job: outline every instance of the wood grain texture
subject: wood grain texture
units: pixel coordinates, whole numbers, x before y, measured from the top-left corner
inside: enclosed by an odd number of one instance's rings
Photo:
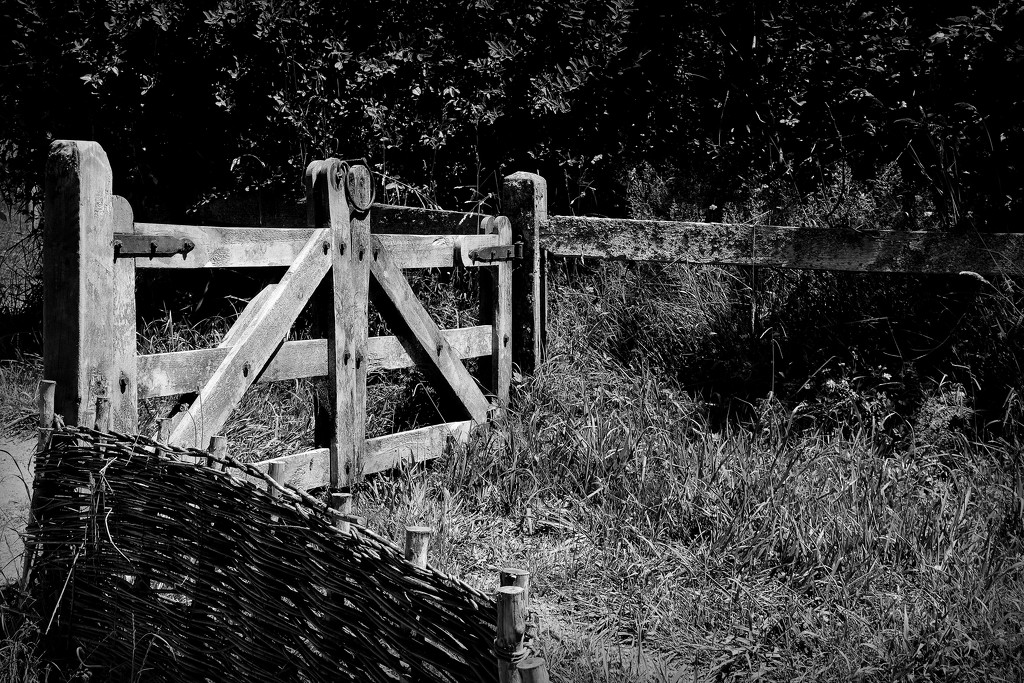
[[[180,423],[175,427],[170,440],[172,444],[183,446],[196,446],[218,432],[245,391],[267,364],[282,343],[299,313],[330,267],[330,256],[324,253],[324,244],[330,249],[331,236],[329,230],[317,230],[248,327],[229,350],[218,368],[206,383]]]
[[[367,439],[362,475],[366,475],[413,463],[423,462],[441,457],[451,445],[466,443],[475,423],[470,420],[426,427],[391,435]],[[330,482],[330,453],[327,447],[253,464],[258,470],[269,471],[270,463],[275,463],[282,473],[280,480],[302,490],[310,490],[328,486]],[[252,479],[259,486],[265,486],[265,481]]]
[[[221,340],[218,346],[224,348],[229,348],[236,342],[251,325],[272,295],[277,286],[272,284],[266,286],[247,302],[246,306]]]
[[[1010,265],[1024,262],[1024,234],[953,234],[938,232],[878,231],[865,232],[850,230],[680,222],[629,220],[554,216],[542,225],[541,244],[551,255],[724,265],[755,265],[788,268],[866,272],[955,274],[964,271],[983,273],[1005,271]]]
[[[540,227],[547,219],[547,182],[539,175],[519,172],[506,177],[502,186],[502,211],[511,221],[513,240],[524,243],[524,258],[513,265],[512,289],[515,293],[512,308],[512,360],[523,372],[532,374],[542,359],[546,340],[546,268],[540,235]]]
[[[371,239],[370,210],[361,212],[350,206],[349,227],[352,251],[349,267],[349,289],[343,290],[336,286],[334,294],[336,312],[344,309],[350,317],[345,323],[353,351],[353,384],[351,390],[352,412],[351,423],[345,426],[348,431],[344,442],[351,451],[337,479],[332,479],[332,489],[347,489],[363,477],[363,460],[366,450],[366,418],[368,355],[369,262],[373,259]],[[371,178],[366,167],[358,167],[348,171],[355,179],[353,203],[357,206],[369,206],[371,201]]]
[[[312,234],[312,229],[302,228],[291,229],[269,228],[210,227],[172,224],[138,223],[134,228],[142,234],[190,239],[196,246],[186,257],[179,256],[147,258],[141,257],[133,259],[137,268],[151,269],[244,268],[273,266],[288,267]],[[481,264],[470,261],[466,255],[473,249],[499,246],[494,235],[452,235],[400,234],[396,235],[379,235],[381,243],[390,248],[400,268],[449,268],[454,266],[475,267]]]
[[[198,209],[196,215],[200,223],[213,226],[246,226],[280,228],[307,228],[315,225],[309,217],[308,201],[291,203],[281,201],[267,195],[254,192],[213,200]],[[455,234],[477,234],[492,217],[483,214],[374,204],[371,210],[375,234],[396,234],[419,233],[432,235]]]
[[[430,376],[441,393],[457,401],[469,417],[479,422],[487,420],[489,403],[477,384],[424,308],[401,271],[393,261],[389,251],[374,237],[373,246],[373,258],[369,260],[370,270],[379,288],[374,297],[378,310],[420,368]]]
[[[138,431],[138,414],[136,292],[136,269],[133,259],[120,259],[113,264],[112,376],[112,384],[110,393],[113,430],[132,435]],[[113,196],[113,232],[132,232],[134,228],[133,213],[130,204],[123,197]]]
[[[209,379],[228,354],[226,346],[199,350],[143,355],[136,357],[139,398],[151,398],[197,392]],[[327,339],[285,342],[264,370],[256,379],[257,383],[327,376]],[[368,372],[409,368],[416,365],[396,336],[370,337],[367,342]],[[492,326],[482,325],[468,328],[442,330],[442,334],[461,359],[490,356],[492,348]]]
[[[503,409],[508,405],[512,369],[511,318],[512,292],[512,262],[502,261],[480,271],[480,304],[479,321],[492,325],[492,354],[479,362],[478,378],[497,399],[497,405]],[[512,240],[510,220],[499,216],[490,228],[503,244],[510,244]]]
[[[116,381],[112,375],[113,353],[112,318],[114,274],[112,253],[113,227],[112,173],[106,154],[96,142],[56,140],[50,146],[45,179],[43,274],[44,298],[44,377],[56,381],[55,409],[68,425],[94,425],[96,398],[109,396]]]

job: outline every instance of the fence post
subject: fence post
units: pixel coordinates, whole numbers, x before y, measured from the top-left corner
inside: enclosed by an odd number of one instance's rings
[[[513,241],[523,241],[524,257],[513,267],[512,282],[513,299],[512,308],[512,360],[523,373],[532,374],[543,357],[546,340],[546,259],[540,244],[540,225],[547,220],[547,188],[545,179],[535,174],[518,172],[504,178],[501,196],[501,211],[511,220]]]
[[[343,533],[347,534],[350,533],[350,523],[349,519],[352,515],[352,494],[348,492],[335,492],[330,492],[330,505],[334,515],[335,526]]]
[[[112,383],[110,392],[113,430],[127,434],[138,433],[138,396],[136,366],[137,349],[136,294],[135,278],[136,266],[134,258],[120,258],[113,265],[112,320]],[[135,233],[133,210],[128,201],[121,197],[113,196],[113,232],[118,233]]]
[[[521,678],[516,666],[524,655],[523,644],[526,622],[525,591],[519,586],[503,586],[498,589],[497,600],[497,636],[495,640],[495,653],[497,661],[499,683],[521,683]]]
[[[44,376],[56,382],[55,410],[68,425],[93,426],[96,398],[108,397],[117,380],[112,377],[113,236],[112,173],[106,154],[97,142],[57,140],[50,145],[45,181],[45,216],[43,262],[44,308]]]
[[[546,667],[546,660],[540,657],[532,657],[524,660],[517,665],[517,671],[521,677],[522,683],[550,683],[550,679]]]
[[[426,569],[429,542],[432,531],[431,527],[413,526],[406,527],[405,548],[404,554],[406,560],[411,562],[418,567],[422,569]]]

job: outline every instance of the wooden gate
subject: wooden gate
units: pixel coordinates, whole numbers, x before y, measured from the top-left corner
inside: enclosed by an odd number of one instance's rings
[[[168,425],[163,435],[171,444],[204,448],[218,435],[245,391],[256,382],[327,376],[332,420],[330,446],[258,464],[279,479],[304,489],[327,485],[343,490],[365,476],[410,460],[420,461],[439,456],[450,439],[465,440],[473,424],[482,423],[507,403],[511,373],[511,261],[515,252],[507,218],[450,212],[432,212],[373,204],[372,176],[365,163],[330,159],[311,163],[307,171],[307,219],[305,227],[221,227],[136,223],[127,201],[111,194],[111,170],[103,149],[95,142],[55,141],[47,167],[44,269],[44,376],[57,382],[56,409],[67,423],[136,432],[138,399],[192,393],[195,400]],[[138,268],[241,268],[258,266],[286,266],[284,277],[252,298],[217,348],[136,356],[135,274]],[[365,439],[367,371],[418,366],[464,415],[462,420],[369,440]],[[440,330],[412,291],[403,268],[481,268],[481,324],[454,330]],[[285,341],[297,317],[318,290],[317,303],[325,302],[326,339]],[[368,338],[368,303],[371,297],[395,336]],[[414,229],[427,223],[473,231],[469,234],[413,234]],[[481,371],[474,378],[462,361],[480,357]]]

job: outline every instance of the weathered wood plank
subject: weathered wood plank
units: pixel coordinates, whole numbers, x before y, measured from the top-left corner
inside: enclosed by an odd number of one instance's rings
[[[249,328],[259,313],[272,295],[277,285],[271,284],[266,286],[247,302],[246,306],[221,340],[218,346],[224,348],[228,348],[234,345],[241,337],[243,332]]]
[[[197,401],[190,406],[187,416],[175,427],[170,440],[172,444],[184,446],[204,445],[205,440],[218,433],[244,392],[260,373],[282,343],[302,308],[329,269],[331,236],[329,230],[317,230],[250,324],[230,349],[220,365],[199,393]]]
[[[489,403],[477,384],[446,340],[411,288],[408,281],[394,262],[388,250],[374,236],[373,243],[373,257],[369,260],[370,270],[379,288],[374,297],[377,308],[412,358],[416,360],[419,367],[432,377],[441,393],[459,402],[469,417],[483,423],[487,418]]]
[[[140,398],[150,398],[196,392],[207,382],[228,354],[228,347],[137,356],[137,384]],[[327,339],[285,342],[261,374],[256,378],[257,383],[327,376]],[[369,337],[367,344],[367,372],[409,368],[416,365],[396,336]],[[492,351],[492,328],[488,324],[467,328],[442,330],[442,334],[461,359],[489,356]]]
[[[275,228],[292,228],[311,227],[306,202],[287,203],[278,201],[268,196],[261,196],[257,193],[247,193],[232,197],[212,200],[196,211],[198,222],[209,225],[234,226],[251,226]],[[372,213],[375,234],[393,233],[397,234],[418,233],[434,235],[441,234],[474,234],[484,231],[485,223],[493,217],[477,213],[437,210],[379,204],[373,204]]]
[[[634,220],[552,216],[541,226],[541,244],[551,255],[724,265],[755,265],[789,268],[867,272],[922,273],[996,272],[1024,261],[1024,234],[952,234],[940,232],[875,231]]]
[[[239,268],[275,266],[288,267],[313,233],[311,228],[208,227],[188,225],[137,223],[134,228],[142,234],[185,238],[192,240],[196,247],[185,257],[180,256],[133,259],[138,269]],[[472,267],[478,265],[464,256],[474,249],[500,246],[495,235],[456,235],[402,234],[398,235],[378,235],[382,243],[393,252],[396,261],[401,268],[449,268],[455,265]]]
[[[347,432],[344,440],[338,439],[338,445],[345,444],[350,453],[344,454],[339,447],[338,456],[347,455],[341,466],[341,471],[331,479],[332,489],[349,491],[352,485],[362,479],[363,461],[366,450],[366,417],[368,354],[368,317],[371,246],[370,210],[361,212],[355,207],[371,205],[372,199],[372,178],[366,166],[356,166],[349,169],[350,186],[353,196],[346,228],[350,231],[352,252],[349,267],[347,289],[338,288],[339,279],[335,280],[334,300],[336,314],[343,310],[348,317],[343,323],[351,340],[353,371],[351,393],[351,422],[343,426]],[[344,194],[344,190],[339,187],[338,192]]]
[[[387,470],[404,464],[423,462],[441,457],[452,443],[464,443],[468,440],[474,421],[462,421],[421,428],[396,434],[366,440],[366,453],[364,457],[362,475],[366,475]],[[253,464],[259,470],[269,472],[272,463],[283,481],[301,490],[310,490],[327,486],[330,482],[330,458],[329,449],[322,448]],[[266,486],[262,479],[249,478],[258,486]]]
[[[460,421],[422,428],[367,440],[367,451],[363,466],[363,475],[384,471],[406,464],[423,462],[441,457],[449,446],[454,443],[463,444],[468,441],[471,430],[475,423],[471,421]]]
[[[138,393],[137,376],[136,272],[134,259],[120,259],[113,264],[112,345],[112,382],[110,394],[113,429],[124,434],[133,434],[138,432]],[[113,200],[113,232],[132,232],[134,228],[132,208],[126,199],[114,195]]]
[[[112,317],[114,274],[112,253],[113,225],[112,174],[106,154],[97,142],[56,140],[50,146],[45,178],[45,212],[43,266],[44,305],[43,321],[44,345],[44,377],[56,382],[55,410],[70,425],[92,426],[95,421],[96,398],[109,396],[117,381],[112,375],[113,354]]]
[[[502,187],[502,207],[511,222],[513,239],[524,243],[524,258],[513,265],[512,288],[516,293],[512,306],[512,360],[523,372],[531,374],[542,360],[546,343],[546,257],[540,235],[540,227],[547,219],[547,185],[545,179],[535,174],[520,172],[505,177]]]
[[[497,397],[498,405],[503,408],[508,406],[512,364],[511,326],[512,262],[503,261],[481,271],[479,321],[492,324],[492,355],[480,360],[478,378]],[[504,245],[512,242],[510,221],[504,217],[500,217],[494,222],[493,229]]]

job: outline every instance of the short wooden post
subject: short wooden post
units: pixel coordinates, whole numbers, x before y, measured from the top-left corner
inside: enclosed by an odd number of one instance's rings
[[[52,433],[55,413],[55,382],[51,380],[40,380],[38,387],[38,439],[36,449],[37,453],[45,449],[49,444]]]
[[[512,240],[524,242],[524,258],[514,265],[512,275],[512,289],[516,294],[512,306],[512,360],[523,373],[532,374],[543,358],[546,341],[546,258],[541,248],[540,227],[547,219],[547,182],[539,175],[520,172],[506,177],[503,183],[501,197],[501,211],[511,220]]]
[[[417,526],[406,526],[405,549],[405,559],[422,569],[426,569],[429,543],[432,531],[431,527]]]
[[[211,438],[208,450],[211,455],[222,460],[228,456],[228,444],[227,437],[223,435],[216,435]],[[207,457],[207,466],[216,470],[223,470],[225,465],[212,457]]]
[[[112,374],[112,318],[114,275],[113,242],[112,173],[106,154],[97,142],[57,140],[50,145],[45,182],[45,212],[43,262],[44,311],[43,317],[44,359],[43,376],[56,381],[55,409],[67,425],[93,426],[96,397],[108,396],[117,383]]]
[[[283,463],[276,461],[271,461],[268,466],[268,476],[276,483],[280,485],[284,485],[285,473],[285,468]],[[267,489],[270,497],[275,500],[280,499],[282,492],[274,485],[267,483]],[[272,515],[271,518],[272,523],[277,523],[280,518],[276,515]]]
[[[168,444],[170,440],[174,425],[174,418],[170,417],[163,417],[158,419],[158,431],[157,440],[161,443]]]
[[[530,604],[529,593],[530,579],[530,575],[529,571],[518,568],[506,567],[499,570],[499,582],[500,586],[517,586],[523,589],[524,593],[523,600],[524,606],[528,611]]]
[[[136,310],[136,266],[134,258],[119,258],[113,264],[112,316],[112,383],[110,393],[113,429],[124,434],[135,434],[138,430],[138,395],[136,367],[137,333]],[[113,196],[113,213],[114,233],[136,233],[132,208],[126,199],[118,196]]]
[[[499,683],[520,683],[521,678],[515,665],[524,658],[523,640],[526,622],[525,591],[519,586],[503,586],[498,589],[496,608],[497,616],[497,633],[495,644]]]
[[[97,397],[96,403],[95,420],[94,427],[96,431],[104,433],[109,433],[111,428],[111,399],[105,396]]]
[[[268,476],[276,483],[280,485],[284,485],[285,469],[283,462],[271,461],[268,466]],[[279,499],[281,496],[281,491],[273,485],[267,485],[269,495],[274,499]]]
[[[544,659],[540,657],[530,657],[517,664],[517,671],[521,677],[522,683],[550,683],[550,679],[546,667],[546,663]]]
[[[331,509],[334,513],[335,525],[339,530],[346,534],[350,532],[350,523],[349,519],[352,515],[352,494],[347,492],[330,492]]]

